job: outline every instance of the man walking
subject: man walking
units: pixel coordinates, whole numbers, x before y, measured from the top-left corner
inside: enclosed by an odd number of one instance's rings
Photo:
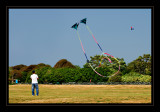
[[[36,75],[34,70],[31,72],[33,73],[30,77],[32,80],[32,96],[34,96],[34,88],[36,88],[36,96],[40,95],[39,94],[38,82],[37,79],[39,79],[37,73]]]

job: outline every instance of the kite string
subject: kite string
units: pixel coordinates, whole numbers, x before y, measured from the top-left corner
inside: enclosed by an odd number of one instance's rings
[[[77,30],[77,33],[79,40],[81,44],[82,49],[84,53],[88,63],[89,63],[90,67],[92,68],[95,73],[103,77],[107,77],[105,76],[104,76],[99,73],[95,70],[91,64],[91,62],[90,64],[86,54],[84,49],[83,46],[82,42],[80,38],[80,36]]]
[[[85,52],[82,42],[80,38],[80,36],[77,30],[77,33],[81,46],[85,56],[87,60],[87,62],[89,62],[88,58]]]
[[[105,76],[104,76],[99,73],[95,70],[97,67],[94,69],[92,65],[91,66],[91,62],[90,64],[86,54],[81,40],[79,34],[77,30],[77,34],[81,45],[83,51],[88,63],[89,63],[90,66],[96,74],[100,75],[98,76],[107,77]],[[94,39],[94,40],[97,44],[101,51],[103,52],[102,55],[105,54],[110,56],[115,59],[119,62],[116,58],[111,55],[107,53],[104,53],[101,47],[95,38],[92,32],[88,26],[86,24],[86,28],[87,28],[89,32],[92,36]],[[119,69],[114,75],[118,73],[120,69],[120,62],[119,64]],[[112,63],[110,59],[106,56],[106,57],[110,62],[111,63]],[[101,60],[100,65],[101,63],[104,58],[102,59]],[[109,75],[109,77],[110,77],[110,76]]]
[[[120,68],[120,63],[118,59],[117,59],[113,56],[107,53],[103,53],[110,56],[115,59],[118,63],[119,64],[119,68],[117,72],[116,71],[115,76],[118,72],[119,74]]]
[[[94,40],[97,44],[101,51],[103,52],[102,55],[105,54],[110,56],[116,60],[119,64],[119,68],[117,72],[114,74],[117,74],[120,70],[120,64],[119,60],[118,60],[113,56],[107,53],[104,53],[101,47],[95,38],[93,34],[88,25],[86,25],[86,29],[87,28],[89,32],[92,36],[94,39]],[[110,59],[106,56],[110,63],[112,63]],[[104,58],[102,60],[101,58],[100,66],[101,64],[101,63]],[[96,68],[97,68],[97,67],[96,66]]]
[[[79,35],[78,30],[77,33],[81,46],[84,53],[85,53],[85,50],[84,50],[82,42]]]
[[[90,62],[89,64],[91,68],[92,68],[95,73],[103,77],[107,77],[105,76],[104,76],[99,73],[95,70],[91,64]]]
[[[89,32],[92,36],[97,44],[101,51],[103,52],[103,51],[101,47],[95,38],[92,32],[88,26],[87,24],[86,27],[87,28]]]
[[[92,36],[100,49],[103,53],[101,54],[105,54],[104,53],[101,47],[95,38],[93,34],[88,25],[86,25],[86,29],[87,28],[89,32]],[[111,64],[112,62],[111,61],[107,56],[107,60],[108,59]],[[102,63],[102,60],[101,61]],[[100,64],[101,64],[101,63],[100,62]]]

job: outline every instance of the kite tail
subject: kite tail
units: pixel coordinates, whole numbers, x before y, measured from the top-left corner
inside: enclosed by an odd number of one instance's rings
[[[87,24],[86,27],[87,28],[89,32],[92,36],[97,44],[101,51],[103,52],[103,51],[101,47],[95,38],[92,32],[88,26]]]
[[[119,64],[119,68],[117,72],[113,74],[115,75],[119,73],[120,69],[120,63],[118,59],[111,55],[107,53],[103,53],[110,56],[115,59],[118,63]]]
[[[87,60],[87,62],[89,62],[88,58],[86,54],[82,43],[79,35],[78,30],[77,33],[79,40],[81,44],[82,49]]]
[[[90,66],[96,74],[100,75],[98,76],[107,77],[105,76],[104,76],[99,73],[95,70],[91,64],[90,62],[89,64]]]

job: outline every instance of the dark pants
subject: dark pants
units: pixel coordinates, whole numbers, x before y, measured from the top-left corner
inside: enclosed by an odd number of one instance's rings
[[[39,93],[38,83],[33,83],[32,86],[32,95],[34,95],[34,88],[36,88],[36,94],[38,97]]]

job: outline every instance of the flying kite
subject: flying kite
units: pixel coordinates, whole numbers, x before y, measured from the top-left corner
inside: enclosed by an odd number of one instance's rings
[[[73,28],[77,30],[79,23],[75,23],[71,28]]]
[[[81,20],[80,23],[82,23],[86,24],[86,22],[87,18],[85,18]]]
[[[87,61],[87,64],[88,62],[91,68],[92,68],[95,73],[103,77],[107,77],[105,76],[104,76],[97,72],[96,69],[101,66],[101,64],[104,59],[108,59],[111,64],[113,62],[106,56],[111,56],[111,58],[113,58],[118,62],[119,66],[119,68],[117,72],[112,75],[112,76],[117,74],[120,70],[120,63],[118,59],[117,59],[113,56],[107,53],[104,53],[101,47],[95,38],[92,32],[88,26],[89,25],[86,25],[87,18],[83,18],[85,19],[80,20],[80,22],[77,23],[72,26],[71,28],[73,28],[77,30],[77,34],[81,45],[83,51]],[[94,68],[89,61],[85,51],[82,43],[77,29],[78,29],[78,27],[79,23],[81,23],[85,24],[85,25],[89,32],[92,36],[94,39],[94,40],[97,44],[102,53],[101,56],[105,55],[105,57],[101,59],[99,66]],[[111,77],[110,75],[109,77]]]
[[[134,30],[134,27],[131,26],[131,30]]]

